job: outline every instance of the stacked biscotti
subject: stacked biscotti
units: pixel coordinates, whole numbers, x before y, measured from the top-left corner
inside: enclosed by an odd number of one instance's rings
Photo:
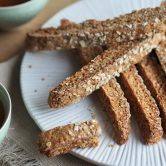
[[[87,65],[83,66],[81,70],[77,72],[72,76],[63,81],[58,87],[51,91],[49,99],[49,105],[56,108],[68,105],[77,102],[90,94],[94,91],[98,89],[103,85],[107,83],[110,79],[118,75],[125,70],[132,64],[136,64],[144,57],[154,49],[157,47],[161,40],[164,40],[165,36],[164,34],[165,32],[166,8],[156,7],[158,8],[152,8],[144,9],[127,14],[119,17],[112,20],[108,20],[100,22],[90,21],[86,21],[80,24],[66,23],[56,29],[49,29],[39,30],[35,32],[29,34],[27,40],[29,45],[32,49],[36,49],[38,45],[43,48],[40,49],[52,49],[66,48],[70,48],[91,47],[97,45],[109,45],[108,49],[88,63]],[[102,33],[106,31],[109,34],[103,38],[105,42],[100,42],[95,38],[96,34],[100,40],[101,38],[98,32]],[[91,40],[95,40],[89,43],[78,46],[76,43],[81,42],[85,43]],[[54,44],[54,47],[49,48],[50,44]],[[89,35],[87,36],[82,34],[83,32]],[[145,17],[142,20],[142,14]],[[40,44],[43,43],[43,46]]]
[[[61,25],[56,28],[51,28],[41,29],[28,34],[27,38],[28,48],[36,51],[41,50],[72,49],[76,49],[80,56],[81,60],[84,65],[81,69],[71,76],[67,78],[55,88],[51,90],[48,101],[50,108],[56,108],[63,107],[79,101],[85,97],[98,90],[98,95],[102,102],[110,118],[115,134],[115,139],[118,144],[124,144],[128,139],[131,126],[130,121],[131,113],[135,118],[139,127],[143,142],[147,144],[157,143],[162,137],[164,132],[166,132],[166,82],[165,78],[166,66],[166,51],[165,47],[166,35],[166,7],[157,7],[155,8],[151,8],[143,9],[109,20],[102,21],[90,20],[85,21],[79,24],[74,23],[67,20],[62,20]],[[45,137],[43,133],[41,141]],[[61,152],[56,151],[55,154],[59,154]]]

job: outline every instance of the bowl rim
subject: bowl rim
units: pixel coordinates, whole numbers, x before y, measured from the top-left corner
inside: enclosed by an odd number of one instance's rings
[[[7,10],[14,9],[22,7],[24,7],[33,3],[35,3],[33,2],[38,0],[30,0],[16,5],[8,6],[0,7],[0,10]],[[42,0],[41,3],[43,1],[43,3],[48,1],[49,0]]]
[[[4,120],[3,124],[0,129],[0,134],[2,132],[6,125],[7,125],[8,121],[10,121],[11,115],[12,105],[11,98],[8,91],[5,86],[1,83],[0,82],[0,86],[4,91],[7,97],[8,103],[9,101],[9,106],[6,118]]]

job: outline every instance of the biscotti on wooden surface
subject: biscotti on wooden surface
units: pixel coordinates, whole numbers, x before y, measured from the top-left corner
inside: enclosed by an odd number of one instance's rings
[[[109,116],[110,120],[112,123],[115,134],[115,138],[114,136],[115,141],[119,144],[123,144],[127,142],[129,135],[131,127],[130,120],[130,109],[129,104],[124,96],[124,94],[119,84],[116,80],[117,79],[113,78],[105,85],[100,88],[98,92],[99,99],[101,100]],[[103,49],[100,47],[97,47],[93,48],[83,48],[78,51],[82,61],[83,61],[85,65],[87,63],[91,60],[97,55],[103,52]]]
[[[45,132],[42,132],[39,137],[38,143],[40,152],[48,156],[48,157],[52,157],[57,155],[67,153],[71,151],[72,149],[77,148],[95,147],[98,145],[99,141],[99,137],[101,134],[101,129],[97,121],[95,120],[85,122],[76,124],[69,124],[65,126],[55,128]]]
[[[163,130],[161,124],[161,119],[159,116],[160,113],[156,103],[154,99],[151,95],[149,91],[143,82],[143,80],[138,74],[138,72],[134,65],[130,69],[120,75],[120,81],[126,96],[132,108],[132,111],[138,124],[144,143],[149,144],[157,143],[162,137],[163,135]]]
[[[145,58],[142,62],[138,64],[138,68],[140,73],[143,78],[144,82],[146,83],[147,87],[150,91],[152,95],[157,102],[158,106],[160,110],[160,114],[162,122],[162,126],[164,130],[165,133],[166,131],[166,79],[165,75],[166,76],[162,69],[160,64],[158,64],[156,58],[151,56],[152,57],[149,57]]]
[[[49,97],[48,102],[50,106],[50,107],[55,108],[62,107],[79,101],[90,94],[94,91],[98,89],[105,84],[114,77],[120,75],[118,74],[124,71],[130,67],[130,65],[135,64],[142,60],[147,54],[151,52],[151,50],[157,47],[160,41],[164,39],[165,35],[162,33],[158,33],[154,35],[152,36],[154,37],[148,37],[147,39],[136,41],[125,43],[122,45],[115,44],[116,46],[109,49],[104,52],[100,55],[99,55],[85,66],[81,68],[81,70],[77,72],[73,75],[72,76],[65,79],[64,81],[51,91]]]
[[[83,22],[79,24],[71,23],[69,21],[63,22],[61,26],[57,28],[50,28],[42,29],[32,32],[27,35],[27,48],[34,50],[52,50],[65,48],[66,49],[74,48],[91,47],[105,45],[111,45],[115,43],[122,43],[134,40],[144,39],[160,31],[158,27],[162,25],[166,19],[166,8],[162,7],[158,7],[152,8],[143,9],[127,14],[118,17],[113,19],[112,20],[108,19],[104,21],[88,20]]]

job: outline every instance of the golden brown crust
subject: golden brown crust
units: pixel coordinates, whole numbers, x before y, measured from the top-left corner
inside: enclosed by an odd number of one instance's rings
[[[99,98],[102,102],[106,110],[107,111],[113,126],[114,132],[115,130],[115,141],[119,144],[123,144],[127,142],[130,131],[131,126],[130,121],[130,111],[129,104],[124,96],[124,94],[119,84],[116,80],[117,79],[113,78],[105,85],[100,88],[98,92]],[[88,63],[91,60],[99,53],[102,53],[103,51],[104,50],[100,47],[96,47],[94,48],[88,48],[80,49],[79,52],[80,57],[84,64]]]
[[[104,21],[88,20],[84,22],[79,24],[71,23],[67,20],[63,21],[60,27],[56,28],[50,28],[42,29],[32,32],[27,35],[27,48],[34,50],[52,50],[66,48],[70,48],[91,47],[104,45],[108,44],[111,45],[116,42],[121,43],[127,42],[132,40],[143,39],[152,35],[158,31],[158,26],[162,25],[166,18],[166,8],[162,7],[157,7],[155,8],[151,8],[143,9],[127,14],[121,16],[112,20],[108,19]],[[144,16],[143,18],[142,20],[142,16]]]
[[[72,76],[67,78],[53,90],[50,93],[48,101],[50,107],[55,108],[62,107],[79,101],[90,94],[94,91],[98,89],[103,85],[107,83],[108,83],[109,80],[118,75],[125,70],[128,69],[131,64],[135,64],[142,60],[142,58],[146,56],[147,54],[151,52],[152,49],[157,47],[158,43],[166,36],[162,34],[155,34],[152,39],[150,36],[149,38],[142,41],[138,41],[125,43],[123,45],[119,45],[116,43],[117,45],[111,49],[107,50],[100,55],[99,55],[85,66],[81,68],[81,70],[77,72],[73,75]]]
[[[95,147],[98,145],[99,141],[99,137],[101,134],[101,129],[99,125],[96,120],[93,120],[89,121],[77,124],[69,124],[65,126],[55,128],[45,132],[42,132],[39,136],[38,144],[39,146],[40,152],[48,156],[48,157],[52,157],[57,155],[67,153],[71,151],[72,149],[77,148]]]
[[[140,73],[144,80],[147,86],[151,92],[153,96],[157,102],[160,110],[160,114],[162,121],[162,126],[165,132],[166,132],[166,81],[165,74],[161,68],[161,66],[157,63],[156,59],[153,58],[155,57],[147,57],[149,58],[145,58],[142,62],[138,64],[138,68]]]
[[[144,143],[149,144],[157,143],[162,137],[163,133],[163,131],[161,125],[161,119],[159,116],[159,111],[155,101],[148,90],[143,82],[142,78],[139,76],[135,66],[131,66],[130,69],[121,74],[120,79],[120,81],[126,96],[131,105],[132,111],[135,116],[143,138]]]

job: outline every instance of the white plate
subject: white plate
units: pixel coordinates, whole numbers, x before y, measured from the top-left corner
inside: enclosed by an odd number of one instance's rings
[[[72,153],[77,156],[88,161],[96,164],[109,165],[142,166],[161,166],[166,165],[166,142],[163,138],[157,145],[149,146],[143,145],[140,141],[139,134],[137,134],[137,129],[135,126],[128,141],[125,145],[120,146],[115,143],[112,138],[112,132],[111,125],[107,117],[107,113],[103,111],[102,107],[97,96],[94,94],[78,103],[55,111],[49,109],[47,104],[48,92],[49,90],[75,71],[80,67],[77,57],[68,52],[62,51],[56,51],[52,52],[40,52],[36,53],[26,52],[21,67],[21,83],[22,95],[26,106],[29,113],[41,130],[45,131],[54,127],[67,124],[70,122],[78,122],[87,120],[92,118],[93,113],[94,114],[102,126],[103,132],[101,138],[100,145],[96,148],[91,148],[74,150]],[[60,19],[65,18],[78,22],[91,18],[102,19],[111,18],[131,11],[136,9],[159,6],[161,0],[111,0],[113,1],[105,0],[84,0],[66,8],[53,17],[46,23],[44,27],[55,26],[59,24]],[[110,143],[114,147],[109,147]]]

